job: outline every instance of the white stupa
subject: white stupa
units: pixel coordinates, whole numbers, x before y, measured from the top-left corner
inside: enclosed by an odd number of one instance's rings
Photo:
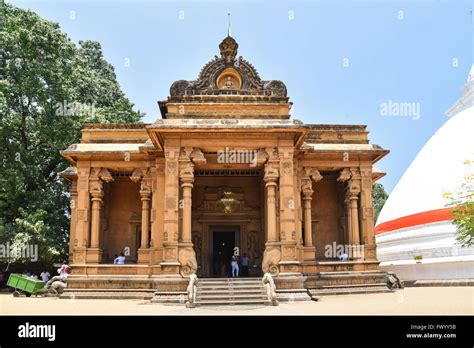
[[[394,271],[402,280],[453,279],[474,279],[474,248],[461,247],[455,239],[456,227],[450,222],[452,218],[451,209],[447,205],[446,193],[455,192],[460,189],[465,177],[474,170],[474,95],[474,65],[473,63],[466,83],[462,88],[461,98],[447,111],[448,120],[427,142],[406,171],[390,195],[380,214],[375,228],[378,258],[381,262],[381,269],[388,271]]]

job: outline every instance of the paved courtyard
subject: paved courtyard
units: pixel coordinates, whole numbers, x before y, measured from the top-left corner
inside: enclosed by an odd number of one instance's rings
[[[327,296],[323,297],[317,302],[304,302],[282,303],[278,307],[252,306],[214,307],[187,309],[183,306],[151,304],[147,301],[139,300],[93,300],[61,299],[50,297],[39,298],[29,297],[14,298],[11,294],[0,294],[0,315],[145,315],[474,315],[474,287],[417,287],[400,290],[394,293]]]

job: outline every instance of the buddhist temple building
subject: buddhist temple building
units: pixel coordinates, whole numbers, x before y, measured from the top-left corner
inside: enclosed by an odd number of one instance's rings
[[[273,276],[279,298],[308,299],[314,294],[342,286],[379,289],[384,277],[377,259],[372,201],[372,184],[385,174],[374,169],[374,164],[390,151],[369,143],[367,126],[306,124],[290,117],[291,103],[284,83],[277,80],[262,80],[254,67],[242,57],[237,57],[238,44],[229,34],[219,45],[220,54],[203,67],[196,80],[178,80],[171,85],[169,98],[158,102],[161,118],[152,124],[88,124],[83,128],[80,143],[72,145],[60,153],[72,166],[59,174],[70,182],[71,204],[70,260],[72,267],[68,291],[78,294],[89,292],[136,292],[163,302],[177,301],[184,294],[191,274],[204,278],[229,276],[228,266],[233,255],[249,257],[249,277],[260,278],[267,272]],[[123,252],[126,257],[125,265],[113,265],[114,257]],[[341,249],[347,260],[340,261]]]

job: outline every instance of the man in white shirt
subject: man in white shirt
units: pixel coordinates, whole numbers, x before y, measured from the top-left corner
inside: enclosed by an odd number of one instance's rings
[[[43,271],[40,275],[41,278],[45,285],[49,280],[50,278],[50,276],[49,272],[45,271]]]
[[[122,265],[125,264],[125,257],[123,253],[121,253],[118,257],[114,259],[114,264]]]

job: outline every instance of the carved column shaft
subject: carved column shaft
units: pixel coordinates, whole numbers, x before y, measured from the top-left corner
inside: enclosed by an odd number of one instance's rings
[[[351,214],[350,215],[352,232],[351,235],[352,236],[351,240],[351,244],[354,245],[359,245],[360,243],[359,231],[358,204],[358,198],[357,194],[351,194],[349,198],[350,200],[350,210]]]
[[[104,193],[102,189],[97,188],[91,192],[92,200],[91,198],[92,203],[91,216],[91,235],[90,248],[100,248],[100,219],[102,199]]]
[[[181,186],[183,191],[183,206],[182,237],[182,242],[187,243],[191,243],[192,241],[191,231],[192,227],[192,194],[193,182],[183,182]]]
[[[88,245],[90,224],[90,202],[89,183],[90,167],[84,166],[79,161],[77,169],[78,174],[77,187],[76,211],[75,232],[73,262],[76,264],[82,264],[86,263],[86,249]]]
[[[70,225],[70,230],[69,253],[69,257],[70,261],[73,261],[74,248],[78,245],[74,245],[77,243],[76,235],[77,213],[77,201],[78,197],[77,184],[77,180],[73,180],[71,183],[70,190],[71,197],[70,206],[71,210]]]
[[[312,235],[312,211],[311,213],[312,192],[304,192],[303,194],[304,210],[304,216],[305,236],[304,245],[307,246],[313,246]]]
[[[140,194],[142,203],[142,207],[141,230],[141,243],[140,248],[149,248],[149,235],[150,213],[150,200],[151,192],[148,190],[140,190]]]
[[[277,183],[276,185],[275,179],[267,182],[265,186],[267,191],[267,242],[277,242],[276,219],[276,189]]]

